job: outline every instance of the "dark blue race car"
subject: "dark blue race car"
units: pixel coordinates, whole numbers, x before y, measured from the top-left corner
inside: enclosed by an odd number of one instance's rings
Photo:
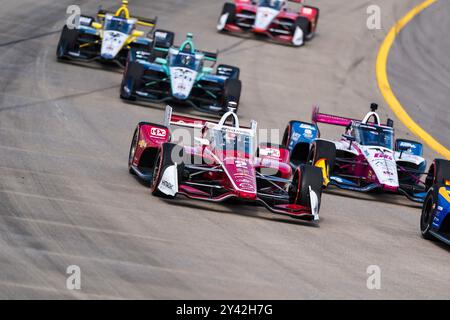
[[[434,160],[434,162],[427,178],[427,184],[431,185],[424,202],[422,212],[420,225],[422,234],[424,238],[430,240],[437,239],[449,245],[450,245],[450,161],[440,159]]]
[[[222,64],[218,66],[215,73],[213,67],[217,60],[217,53],[213,53],[197,50],[193,41],[193,36],[189,33],[186,39],[180,47],[169,45],[161,46],[170,32],[158,30],[155,33],[155,44],[151,53],[139,50],[131,50],[128,63],[123,78],[120,95],[123,100],[143,99],[153,102],[173,102],[188,105],[201,111],[217,114],[226,113],[229,101],[235,102],[238,107],[241,93],[241,83],[239,79],[240,69],[236,67]],[[205,66],[205,62],[210,62],[212,66]]]

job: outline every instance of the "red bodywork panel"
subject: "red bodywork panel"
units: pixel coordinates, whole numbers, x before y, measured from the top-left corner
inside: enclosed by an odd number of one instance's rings
[[[288,162],[289,158],[288,150],[276,146],[260,147],[260,157],[233,151],[216,151],[205,145],[183,146],[185,159],[195,159],[193,163],[189,163],[189,165],[213,169],[203,172],[196,176],[200,181],[208,181],[208,183],[215,184],[223,188],[223,193],[213,196],[195,185],[195,181],[190,179],[181,181],[178,186],[178,193],[189,198],[220,202],[232,197],[244,200],[262,203],[273,212],[305,219],[312,219],[311,209],[303,206],[284,203],[269,204],[259,197],[259,193],[256,174],[263,173],[265,169],[272,169],[270,174],[286,181],[274,182],[282,188],[289,182],[292,176],[292,169]],[[139,135],[135,153],[132,163],[136,168],[147,167],[153,163],[158,152],[164,142],[171,142],[171,133],[166,126],[151,123],[141,122],[138,126]],[[204,136],[207,132],[205,124],[211,120],[175,115],[171,115],[170,124],[194,128],[201,128]]]
[[[295,11],[289,8],[286,8],[280,11],[275,20],[289,21],[294,22],[299,17],[305,17],[311,22],[311,34],[316,33],[319,14],[319,12],[317,8],[306,6],[301,6],[299,10]],[[277,28],[278,24],[274,22],[266,29],[259,29],[255,28],[245,29],[235,23],[230,23],[226,24],[225,29],[226,31],[238,33],[244,33],[249,31],[253,33],[264,34],[270,38],[282,42],[290,43],[294,35],[290,34],[275,34],[269,31],[271,29]],[[234,4],[236,5],[236,14],[247,13],[257,14],[258,4],[253,4],[251,0],[234,0]],[[301,3],[304,1],[291,1]]]
[[[139,135],[137,147],[135,153],[133,160],[133,165],[137,167],[141,166],[141,158],[145,151],[149,151],[151,149],[160,149],[161,145],[166,142],[169,142],[171,138],[170,132],[166,127],[156,124],[141,122],[138,126]]]

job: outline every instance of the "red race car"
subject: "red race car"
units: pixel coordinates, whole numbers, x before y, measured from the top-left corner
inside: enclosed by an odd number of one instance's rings
[[[288,7],[288,1],[284,0],[234,0],[234,3],[225,3],[217,25],[217,30],[243,34],[246,33],[251,33],[257,36],[259,35],[266,36],[273,40],[293,45],[298,47],[304,45],[305,41],[311,40],[316,33],[319,16],[319,9],[314,7],[303,5],[303,0],[289,0],[293,2],[300,4],[300,8],[296,11]]]
[[[288,161],[289,151],[281,146],[270,144],[262,144],[255,150],[256,131],[257,125],[253,120],[250,127],[240,127],[238,118],[233,109],[223,115],[219,122],[213,122],[208,120],[176,115],[172,115],[172,108],[167,106],[164,125],[144,122],[139,123],[134,133],[129,155],[129,172],[150,183],[152,195],[172,199],[179,195],[194,199],[219,202],[232,198],[251,203],[258,203],[268,208],[271,212],[309,221],[318,221],[323,181],[321,169],[308,165],[302,165],[293,172]],[[194,142],[186,146],[186,133],[194,131]],[[172,139],[183,134],[184,145],[172,143]],[[179,129],[171,131],[172,126]]]

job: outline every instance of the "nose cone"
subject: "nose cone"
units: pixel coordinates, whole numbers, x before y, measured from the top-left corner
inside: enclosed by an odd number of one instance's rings
[[[186,100],[188,97],[188,95],[183,93],[177,92],[173,92],[172,95],[175,99],[180,100]]]
[[[197,72],[187,68],[177,67],[172,67],[170,71],[171,77],[171,85],[172,95],[175,99],[180,100],[186,100],[189,98],[197,76]]]
[[[110,53],[104,53],[100,55],[102,56],[101,57],[106,60],[111,60],[115,57]]]

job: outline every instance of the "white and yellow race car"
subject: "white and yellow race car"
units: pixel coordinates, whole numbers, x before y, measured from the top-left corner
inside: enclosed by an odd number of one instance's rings
[[[115,13],[103,10],[99,10],[95,18],[87,16],[81,15],[76,26],[65,25],[62,31],[56,52],[58,60],[101,61],[99,62],[115,63],[122,67],[125,66],[128,53],[131,48],[135,48],[141,51],[151,52],[153,46],[157,41],[158,47],[164,47],[168,48],[173,44],[174,36],[173,32],[162,31],[158,32],[159,35],[163,34],[164,38],[160,36],[155,41],[152,36],[156,25],[157,17],[150,19],[133,16],[130,16],[127,0],[123,0],[122,5]],[[146,35],[144,31],[135,29],[138,26],[149,27]]]

